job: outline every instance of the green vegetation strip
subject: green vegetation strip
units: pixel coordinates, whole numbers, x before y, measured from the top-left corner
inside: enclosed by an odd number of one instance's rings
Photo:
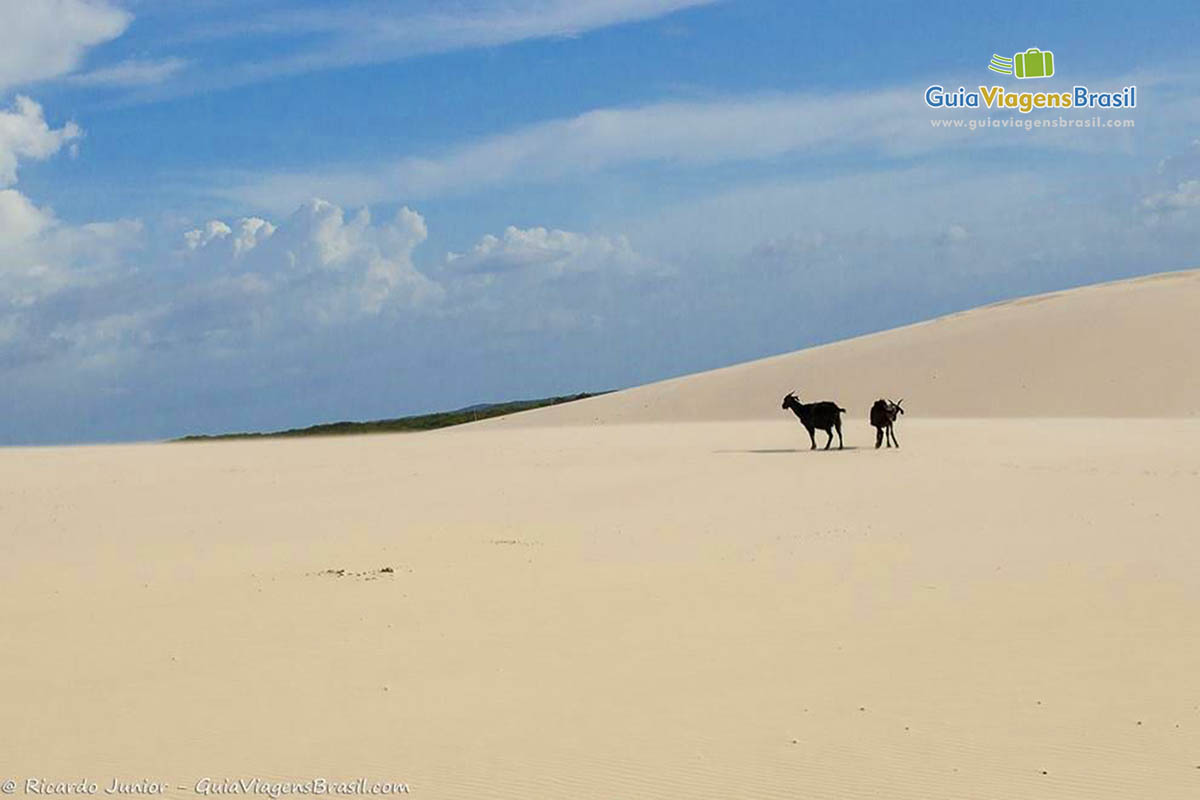
[[[452,411],[365,422],[342,421],[274,432],[252,432],[211,435],[189,435],[174,441],[206,441],[232,439],[351,435],[378,433],[413,432],[437,429],[510,414],[542,407],[571,402],[608,393],[609,392],[584,393],[531,400],[479,405]]]

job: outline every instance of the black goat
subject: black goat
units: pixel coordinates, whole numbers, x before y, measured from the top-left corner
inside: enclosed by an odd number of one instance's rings
[[[877,429],[875,448],[879,448],[886,434],[887,438],[887,447],[892,447],[893,443],[899,448],[898,441],[895,437],[893,425],[898,415],[902,415],[904,411],[901,406],[903,399],[895,403],[885,399],[879,399],[872,406],[870,410],[870,424]]]
[[[839,449],[843,449],[843,445],[840,415],[846,411],[833,402],[827,401],[807,404],[801,403],[794,391],[783,398],[782,409],[789,409],[798,417],[810,436],[811,449],[816,449],[815,430],[819,429],[825,431],[828,437],[824,450],[828,450],[832,441],[832,431],[836,429],[839,439]]]

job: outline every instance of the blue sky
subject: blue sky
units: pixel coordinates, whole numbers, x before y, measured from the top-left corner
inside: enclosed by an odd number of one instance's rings
[[[1140,3],[1132,25],[1126,4],[797,3],[756,0],[499,0],[375,2],[37,0],[0,5],[0,444],[151,438],[399,415],[493,400],[626,386],[897,325],[998,298],[1195,265],[1200,239],[1200,67],[1193,54],[1200,18],[1184,3]],[[934,130],[931,118],[986,118],[987,111],[936,112],[922,102],[930,83],[1040,90],[1139,88],[1138,109],[1102,112],[1103,119],[1132,119],[1132,129]],[[1021,81],[987,72],[988,58],[1035,46],[1054,50],[1058,74],[1044,81]]]

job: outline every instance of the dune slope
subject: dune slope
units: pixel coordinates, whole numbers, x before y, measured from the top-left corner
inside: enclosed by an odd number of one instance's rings
[[[803,400],[832,399],[863,419],[872,401],[881,396],[904,397],[911,413],[934,417],[1184,417],[1200,415],[1200,269],[1162,274],[1008,301],[885,332],[643,386],[565,406],[535,411],[482,423],[494,427],[557,424],[764,419],[778,417],[782,395],[797,387]]]

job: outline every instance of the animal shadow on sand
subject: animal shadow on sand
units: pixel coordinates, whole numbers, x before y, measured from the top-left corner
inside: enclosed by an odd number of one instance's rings
[[[846,446],[840,450],[836,449],[824,450],[822,447],[815,450],[808,448],[766,449],[724,449],[712,451],[718,454],[776,454],[823,453],[832,455],[838,452],[846,452],[861,449],[856,446]]]

